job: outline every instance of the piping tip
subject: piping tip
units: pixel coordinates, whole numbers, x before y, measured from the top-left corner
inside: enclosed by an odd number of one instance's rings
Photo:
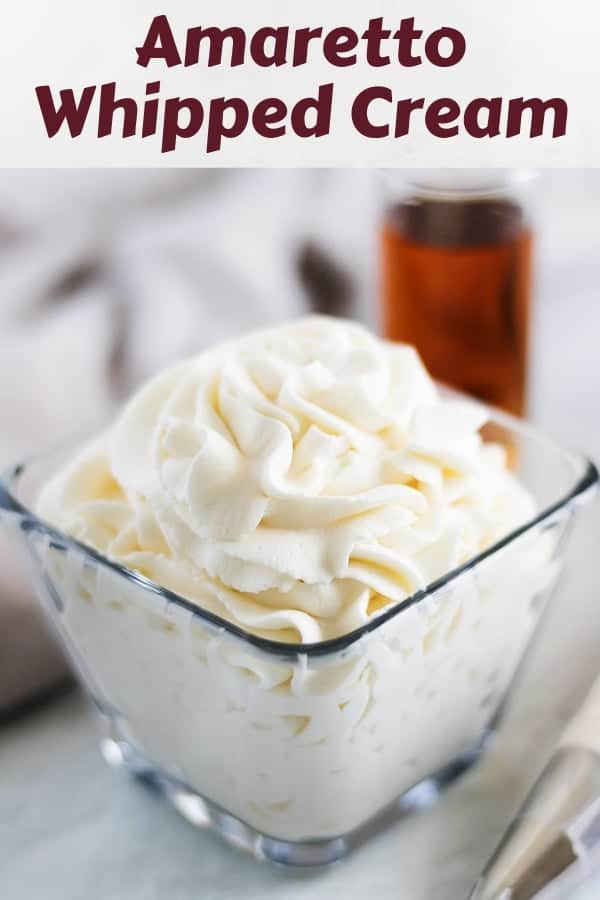
[[[550,886],[559,886],[568,873],[572,873],[600,839],[600,817],[598,811],[600,792],[600,755],[580,748],[564,748],[555,755],[540,777],[519,813],[481,875],[468,900],[534,900]]]
[[[487,890],[485,880],[483,877],[478,880],[469,896],[468,900],[511,900],[512,896],[512,892],[510,888],[503,889],[500,893]]]

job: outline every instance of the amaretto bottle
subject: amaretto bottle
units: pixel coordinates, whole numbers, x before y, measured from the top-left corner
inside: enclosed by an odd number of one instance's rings
[[[493,405],[523,416],[526,404],[527,349],[531,304],[532,234],[530,186],[534,176],[530,171],[498,169],[425,169],[388,172],[389,198],[382,233],[382,321],[385,337],[415,344],[431,374],[437,379]]]

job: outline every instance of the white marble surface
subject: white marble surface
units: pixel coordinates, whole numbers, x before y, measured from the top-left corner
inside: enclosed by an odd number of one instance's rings
[[[153,794],[121,773],[109,770],[100,759],[90,711],[76,692],[0,728],[0,898],[10,900],[319,900],[334,897],[389,900],[463,900],[475,876],[550,751],[554,739],[597,670],[600,641],[600,591],[598,587],[598,539],[600,515],[599,507],[585,512],[571,542],[570,564],[544,631],[493,751],[433,808],[397,824],[341,864],[316,873],[289,873],[257,863],[224,845],[214,835],[192,829]],[[597,349],[600,330],[600,172],[553,176],[545,180],[540,247],[540,273],[533,359],[532,418],[560,439],[600,458],[600,368]],[[584,887],[574,900],[598,900],[600,878]]]

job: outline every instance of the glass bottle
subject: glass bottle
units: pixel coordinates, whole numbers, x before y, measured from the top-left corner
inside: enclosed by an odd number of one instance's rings
[[[382,229],[382,319],[385,337],[415,345],[432,375],[440,381],[520,416],[525,413],[529,322],[531,307],[532,234],[528,188],[533,176],[521,170],[425,170],[389,173],[391,192]]]

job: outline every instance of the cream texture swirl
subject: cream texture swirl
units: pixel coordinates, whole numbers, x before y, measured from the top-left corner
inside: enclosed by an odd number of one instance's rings
[[[442,397],[412,347],[383,342],[357,324],[317,316],[246,336],[196,356],[157,376],[134,396],[110,429],[88,444],[48,482],[37,501],[39,514],[66,532],[113,559],[250,632],[283,641],[315,642],[350,632],[470,558],[533,516],[534,501],[507,468],[502,447],[482,442],[479,431],[487,416],[483,407]]]

